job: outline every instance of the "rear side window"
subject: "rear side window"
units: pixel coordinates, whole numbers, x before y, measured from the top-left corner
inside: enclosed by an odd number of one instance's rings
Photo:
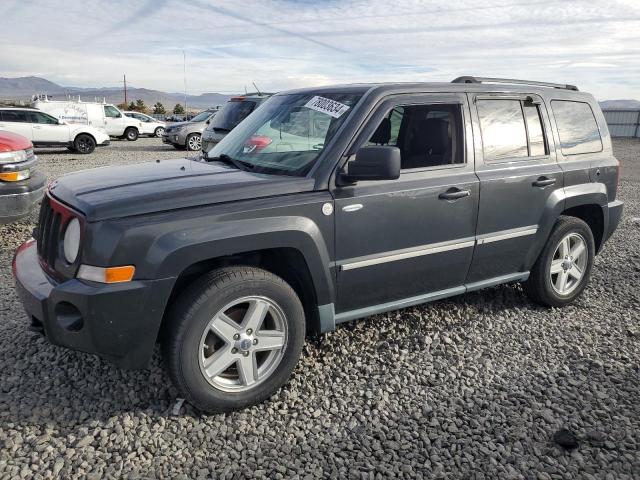
[[[47,114],[40,112],[29,112],[29,116],[32,123],[47,124],[58,124],[58,120],[51,116]]]
[[[13,122],[28,123],[29,121],[25,111],[17,110],[14,111],[10,110],[5,110],[0,112],[0,114],[2,121],[9,122]]]
[[[224,131],[230,131],[234,128],[252,112],[256,107],[256,102],[248,100],[236,101],[233,100],[228,102],[222,107],[211,121],[210,125],[210,129]]]
[[[558,100],[552,100],[551,105],[556,122],[560,139],[561,148],[563,155],[571,155],[600,152],[603,148],[599,129],[592,110],[588,103],[582,102]]]

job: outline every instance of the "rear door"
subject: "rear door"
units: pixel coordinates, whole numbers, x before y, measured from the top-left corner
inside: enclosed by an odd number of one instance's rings
[[[352,151],[361,145],[372,144],[397,146],[401,151],[403,168],[397,180],[365,181],[335,187],[336,257],[338,295],[336,311],[338,322],[354,318],[359,310],[387,303],[400,307],[418,303],[449,293],[461,293],[472,257],[478,204],[479,184],[474,172],[470,125],[465,95],[455,94],[426,94],[422,95],[401,95],[382,103],[360,134]]]
[[[467,281],[471,286],[476,282],[512,275],[527,271],[535,260],[537,235],[547,235],[539,228],[550,223],[543,218],[550,213],[545,207],[552,195],[563,188],[563,173],[557,162],[548,113],[541,98],[532,94],[514,96],[470,94],[474,124],[474,133],[476,160],[476,172],[480,181],[480,195],[476,249]]]
[[[36,144],[67,143],[69,140],[69,125],[59,124],[57,119],[52,116],[42,112],[32,111],[34,112],[28,112],[28,116],[32,124],[33,138],[33,143]]]
[[[28,117],[28,111],[16,109],[17,110],[0,110],[0,129],[21,135],[33,141],[32,126]]]

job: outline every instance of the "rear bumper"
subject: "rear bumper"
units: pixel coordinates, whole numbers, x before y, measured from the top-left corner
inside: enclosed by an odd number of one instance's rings
[[[97,146],[101,147],[102,146],[106,146],[110,145],[110,138],[107,138],[107,139],[100,143],[97,143]]]
[[[608,222],[607,229],[604,233],[603,242],[609,239],[614,232],[617,228],[620,222],[622,216],[623,208],[623,202],[616,200],[615,201],[608,203]]]
[[[46,180],[46,177],[41,173],[37,171],[33,171],[31,177],[27,180],[13,183],[5,182],[0,183],[0,223],[8,223],[17,220],[26,216],[31,212],[33,208],[43,197]]]
[[[38,260],[35,243],[31,240],[20,247],[13,260],[13,270],[17,291],[31,320],[32,328],[43,332],[49,341],[53,344],[80,351],[97,354],[123,368],[145,368],[152,354],[166,303],[174,282],[173,278],[149,281],[136,281],[109,285],[85,282],[73,279],[59,283],[54,282],[42,270]]]

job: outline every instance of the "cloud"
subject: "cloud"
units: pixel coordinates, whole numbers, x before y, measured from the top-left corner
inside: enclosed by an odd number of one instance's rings
[[[255,81],[263,90],[278,90],[318,84],[391,81],[447,81],[462,74],[543,80],[575,84],[602,99],[640,96],[640,5],[634,0],[595,2],[584,0],[532,0],[445,1],[396,0],[392,3],[380,1],[249,1],[244,2],[193,0],[187,3],[171,0],[68,1],[54,6],[47,0],[20,1],[6,9],[0,39],[1,76],[40,75],[58,83],[75,86],[118,86],[124,72],[132,85],[171,91],[183,90],[183,49],[187,60],[187,83],[190,93],[241,91]]]

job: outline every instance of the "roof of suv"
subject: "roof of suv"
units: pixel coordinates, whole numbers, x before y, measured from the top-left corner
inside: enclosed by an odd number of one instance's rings
[[[512,93],[521,94],[532,93],[547,96],[551,93],[560,96],[584,96],[591,97],[591,95],[580,91],[573,85],[554,84],[550,83],[504,79],[483,79],[472,77],[460,77],[452,82],[399,82],[377,83],[345,84],[304,88],[280,92],[286,94],[337,93],[373,93],[382,94],[436,92],[475,92],[498,93]]]

